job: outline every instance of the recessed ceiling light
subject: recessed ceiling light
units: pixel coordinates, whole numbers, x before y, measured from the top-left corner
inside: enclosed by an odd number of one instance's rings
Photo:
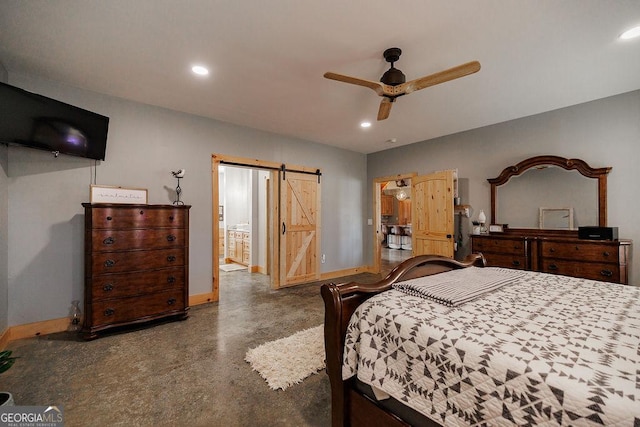
[[[192,71],[192,72],[198,75],[205,76],[209,74],[209,70],[206,67],[198,65],[195,65],[191,67]]]
[[[365,121],[360,124],[360,126],[363,128],[367,128],[371,127],[371,123],[367,121]]]
[[[640,25],[636,27],[632,28],[622,33],[619,37],[619,38],[624,40],[629,39],[635,38],[640,36]]]

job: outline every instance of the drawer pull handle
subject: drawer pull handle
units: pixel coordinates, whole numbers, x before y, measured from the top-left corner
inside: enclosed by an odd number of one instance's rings
[[[603,270],[600,272],[602,276],[608,277],[612,277],[613,276],[613,272],[610,270]]]
[[[610,253],[608,251],[604,251],[606,252],[603,252],[603,256],[608,257],[610,256]]]
[[[558,270],[558,266],[555,264],[550,264],[549,266],[549,270],[555,271]]]
[[[555,251],[555,248],[552,247],[552,249],[551,247],[549,251],[552,253],[556,252]]]
[[[167,281],[167,283],[171,283],[169,284],[175,283],[176,279],[174,276],[168,276]]]
[[[115,311],[113,308],[107,308],[104,312],[104,316],[110,316],[114,315]]]
[[[107,216],[106,219],[107,221],[111,221],[112,219],[112,217],[111,216]]]
[[[514,245],[514,249],[519,250],[520,248],[520,246],[518,245]]]
[[[172,221],[174,220],[174,216],[169,216],[169,220]]]
[[[142,210],[140,210],[139,213],[140,215],[144,215],[144,211]]]
[[[516,266],[520,266],[520,261],[516,260],[514,260],[513,262],[512,260],[512,265],[518,267]]]
[[[172,242],[176,240],[176,236],[172,235],[168,235],[167,237],[167,241],[170,242]]]
[[[167,304],[171,306],[172,304],[173,306],[176,302],[176,299],[174,298],[169,298],[171,299],[167,300]]]
[[[170,256],[167,256],[167,260],[168,262],[172,262],[176,261],[176,256],[172,255],[168,255]]]
[[[109,283],[103,286],[103,290],[106,292],[112,291],[114,287],[113,284]]]
[[[579,251],[579,248],[576,244],[575,249],[577,251]]]
[[[115,243],[115,239],[111,236],[103,240],[103,244],[107,245],[111,245]]]
[[[114,260],[108,259],[104,262],[104,266],[107,267],[112,267],[114,266],[116,262]]]

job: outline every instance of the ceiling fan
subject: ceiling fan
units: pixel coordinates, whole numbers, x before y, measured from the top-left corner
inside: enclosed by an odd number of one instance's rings
[[[419,90],[478,72],[481,68],[479,61],[473,61],[433,74],[406,82],[406,77],[402,72],[394,67],[394,63],[398,60],[402,52],[400,48],[394,47],[384,51],[383,55],[386,61],[391,64],[391,68],[384,73],[379,82],[358,78],[330,72],[324,74],[325,78],[366,87],[373,89],[378,95],[383,97],[378,112],[377,120],[383,120],[389,117],[390,112],[393,102],[399,97],[410,93]]]

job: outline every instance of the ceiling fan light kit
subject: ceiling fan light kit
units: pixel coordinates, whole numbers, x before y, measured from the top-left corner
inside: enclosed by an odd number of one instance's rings
[[[395,68],[394,64],[399,58],[402,52],[400,48],[395,47],[384,50],[383,56],[387,62],[391,64],[390,69],[385,72],[379,82],[372,81],[330,72],[324,74],[325,78],[370,88],[383,98],[380,103],[377,120],[383,120],[389,117],[392,105],[398,97],[432,86],[469,75],[478,72],[481,67],[479,61],[473,61],[433,74],[406,82],[406,77],[399,69]]]

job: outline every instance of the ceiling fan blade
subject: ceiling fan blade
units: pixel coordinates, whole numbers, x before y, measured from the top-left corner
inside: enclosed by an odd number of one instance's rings
[[[331,72],[326,72],[324,75],[325,78],[338,81],[370,88],[374,90],[378,95],[382,96],[384,89],[384,85],[379,82],[367,80],[335,73]]]
[[[391,108],[395,99],[384,97],[381,101],[379,108],[377,119],[379,121],[383,120],[388,118],[391,110]]]
[[[437,73],[410,81],[402,85],[405,93],[409,93],[452,80],[463,77],[467,75],[475,73],[479,71],[481,67],[479,61],[472,61]]]

